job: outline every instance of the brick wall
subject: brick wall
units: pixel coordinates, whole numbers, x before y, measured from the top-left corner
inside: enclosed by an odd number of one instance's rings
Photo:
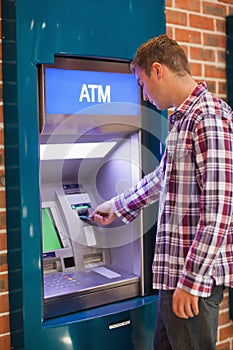
[[[0,349],[5,350],[11,349],[10,348],[9,317],[8,287],[8,280],[7,257],[7,248],[6,221],[5,196],[5,188],[4,165],[4,151],[3,118],[3,94],[2,71],[2,32],[1,27],[2,29],[1,1],[0,3]]]
[[[220,97],[227,100],[226,73],[225,53],[226,47],[226,37],[225,20],[226,16],[233,13],[233,0],[192,0],[188,1],[182,0],[166,0],[166,22],[167,34],[176,40],[181,44],[185,51],[191,64],[191,69],[193,77],[198,81],[203,80],[207,82],[209,90],[215,93]],[[217,350],[233,350],[233,322],[229,320],[229,300],[228,291],[226,291],[223,303],[221,305],[219,324]]]
[[[233,0],[213,0],[209,1],[199,0],[186,1],[180,0],[166,0],[166,12],[167,34],[178,41],[184,49],[190,61],[193,76],[198,80],[206,79],[210,91],[214,92],[219,96],[226,99],[226,83],[225,60],[226,39],[225,28],[225,19],[228,14],[233,13]]]
[[[200,80],[206,79],[210,91],[225,99],[227,98],[226,87],[225,58],[225,47],[226,43],[225,28],[225,16],[233,12],[233,0],[213,0],[209,1],[199,0],[192,0],[188,1],[180,0],[166,0],[167,33],[181,44],[187,53],[191,65],[192,73],[195,79]],[[3,126],[3,109],[2,86],[2,41],[0,40],[0,349],[10,350],[9,321],[8,287],[7,268],[7,255],[6,238],[5,215],[5,198],[4,175],[4,149]],[[218,350],[233,350],[233,323],[229,319],[228,292],[226,291],[224,300],[221,306],[218,334]],[[0,38],[2,37],[0,22]],[[0,21],[2,16],[0,12]]]

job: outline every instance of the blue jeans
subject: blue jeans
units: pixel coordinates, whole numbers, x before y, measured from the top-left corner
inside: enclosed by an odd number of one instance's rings
[[[216,349],[216,341],[218,324],[219,306],[223,298],[223,294],[224,286],[214,286],[210,297],[206,298],[199,298],[199,315],[188,319],[183,319],[176,316],[172,310],[172,298],[174,291],[160,291],[160,295],[158,303],[158,308],[156,326],[154,338],[154,350],[212,350]]]

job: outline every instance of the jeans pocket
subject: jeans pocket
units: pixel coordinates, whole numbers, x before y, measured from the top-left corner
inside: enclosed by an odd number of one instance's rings
[[[222,302],[223,298],[224,287],[222,286],[214,286],[212,292],[210,296],[202,299],[208,304],[214,306],[219,307],[220,303]]]

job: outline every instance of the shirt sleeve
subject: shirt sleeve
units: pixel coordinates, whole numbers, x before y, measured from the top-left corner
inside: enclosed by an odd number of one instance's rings
[[[141,209],[146,206],[155,202],[159,200],[161,186],[161,182],[163,178],[166,152],[162,158],[159,166],[152,172],[142,178],[142,180],[137,183],[137,185],[117,196],[112,199],[112,203],[115,210],[115,214],[122,219],[123,222],[128,223],[135,219],[139,214]]]
[[[194,141],[196,154],[195,161],[196,161],[198,182],[201,188],[201,193],[199,206],[200,210],[200,217],[195,238],[187,255],[183,271],[178,283],[178,287],[187,291],[194,295],[206,297],[210,295],[212,287],[211,279],[210,277],[214,278],[214,268],[215,260],[221,251],[221,247],[226,243],[233,212],[233,132],[232,123],[227,119],[216,116],[205,116],[198,126]]]

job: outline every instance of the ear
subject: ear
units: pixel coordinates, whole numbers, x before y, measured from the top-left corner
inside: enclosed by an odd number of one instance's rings
[[[161,78],[162,76],[163,69],[161,64],[157,62],[154,62],[152,65],[152,69],[155,74],[155,76],[156,74],[158,78]]]

